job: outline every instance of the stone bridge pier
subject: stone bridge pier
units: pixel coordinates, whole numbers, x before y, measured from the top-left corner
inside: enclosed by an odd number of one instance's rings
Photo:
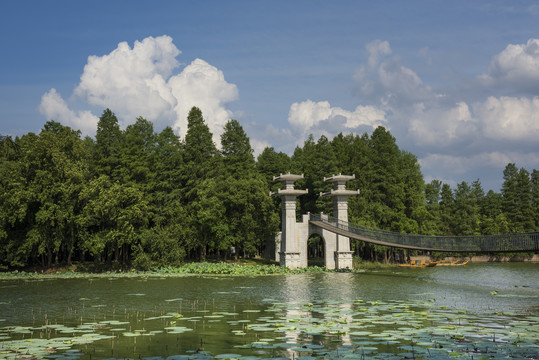
[[[276,259],[282,265],[290,268],[307,267],[307,249],[309,236],[317,234],[324,240],[325,258],[325,268],[336,269],[353,268],[349,238],[319,227],[310,222],[310,214],[303,214],[301,223],[296,221],[296,197],[305,194],[309,191],[294,188],[294,181],[303,178],[303,175],[294,175],[289,173],[278,177],[274,177],[274,181],[284,182],[283,188],[269,195],[276,195],[281,197],[282,205],[282,230],[276,240]],[[330,196],[333,201],[333,215],[337,220],[348,221],[348,197],[359,194],[359,190],[353,191],[345,189],[345,182],[356,178],[354,175],[350,176],[340,174],[323,180],[334,184],[334,189],[327,193],[321,193],[320,196]],[[327,215],[322,215],[327,221]]]

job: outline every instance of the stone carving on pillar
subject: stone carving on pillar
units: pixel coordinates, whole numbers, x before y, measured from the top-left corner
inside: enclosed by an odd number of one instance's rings
[[[303,178],[303,175],[296,175],[288,173],[277,177],[273,177],[273,181],[283,182],[283,188],[274,193],[270,193],[270,196],[276,195],[281,197],[282,205],[282,229],[280,259],[280,265],[290,268],[296,268],[301,266],[300,257],[299,240],[296,228],[296,197],[308,193],[308,189],[304,190],[294,189],[294,182]]]
[[[339,221],[348,222],[348,196],[359,195],[359,190],[346,190],[345,184],[347,181],[355,179],[355,175],[346,175],[338,174],[328,178],[324,177],[324,181],[327,182],[334,183],[334,189],[326,193],[320,193],[320,196],[331,196],[333,201],[333,216]],[[352,255],[352,251],[350,251],[350,242],[349,238],[341,235],[337,235],[337,245],[335,253],[335,267],[338,269],[349,268],[353,268]]]

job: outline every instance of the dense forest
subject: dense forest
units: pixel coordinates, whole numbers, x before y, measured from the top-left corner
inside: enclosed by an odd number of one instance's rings
[[[295,187],[309,189],[309,193],[298,199],[299,213],[332,213],[330,199],[318,197],[319,191],[328,191],[332,185],[323,182],[323,178],[337,173],[356,174],[356,179],[347,183],[348,189],[361,189],[361,195],[349,198],[349,220],[354,223],[399,232],[444,235],[490,234],[539,230],[539,170],[530,172],[511,163],[504,170],[502,192],[484,191],[479,180],[469,184],[463,181],[454,189],[438,180],[425,184],[416,156],[399,148],[394,137],[383,127],[376,128],[371,135],[340,134],[331,140],[323,136],[316,140],[311,136],[291,156],[268,147],[255,160],[249,139],[238,121],[232,119],[225,125],[219,150],[199,108],[193,107],[188,116],[188,130],[182,140],[168,127],[156,134],[151,122],[141,117],[121,131],[117,117],[107,108],[100,117],[95,138],[82,138],[81,133],[54,121],[47,122],[39,134],[29,133],[19,138],[6,137],[0,140],[0,269],[12,269],[32,266],[47,267],[90,261],[111,266],[147,269],[200,259],[261,256],[271,245],[280,226],[280,200],[267,194],[281,186],[271,181],[274,175],[290,172],[306,175]],[[357,256],[372,260],[389,258],[387,248],[353,241],[352,246]]]

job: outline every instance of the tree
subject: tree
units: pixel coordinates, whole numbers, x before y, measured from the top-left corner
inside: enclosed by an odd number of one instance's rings
[[[481,212],[482,216],[481,227],[481,234],[488,235],[510,233],[509,224],[502,208],[503,206],[503,200],[502,195],[491,190],[489,190],[485,196],[482,206]]]
[[[263,176],[255,171],[253,152],[248,139],[239,123],[232,119],[227,124],[221,137],[224,171],[217,184],[216,199],[212,202],[213,206],[220,203],[224,209],[224,216],[220,217],[225,223],[215,222],[219,240],[218,249],[225,250],[233,246],[236,247],[236,257],[241,250],[245,254],[260,254],[262,248],[268,237],[274,238],[279,217],[274,208],[272,200],[268,195],[266,183]],[[220,207],[215,210],[219,214]]]
[[[532,201],[532,185],[529,172],[525,169],[521,168],[518,173],[516,180],[517,188],[518,214],[515,219],[516,223],[517,231],[522,232],[533,231],[535,226],[535,225]]]
[[[65,261],[70,265],[78,236],[77,218],[82,206],[79,201],[78,194],[84,186],[89,177],[88,163],[86,161],[88,154],[85,144],[80,138],[80,133],[53,121],[48,121],[38,137],[31,136],[25,144],[26,149],[23,161],[27,164],[28,168],[26,175],[26,200],[30,210],[27,214],[28,223],[24,248],[26,252],[42,257],[42,265],[50,267],[54,258],[55,265],[59,263],[61,254],[65,254]]]
[[[225,173],[238,177],[240,177],[246,174],[252,174],[255,169],[255,161],[249,139],[240,124],[237,120],[232,119],[227,122],[224,127],[224,131],[221,137],[221,152],[223,156],[224,167]]]
[[[405,194],[400,174],[400,165],[401,153],[397,145],[394,137],[383,127],[379,127],[374,130],[368,143],[370,156],[372,160],[372,169],[367,175],[366,173],[368,186],[365,196],[369,196],[368,201],[370,202],[368,210],[369,214],[375,221],[379,228],[396,231],[401,231],[403,222],[405,205],[404,200]]]
[[[403,201],[404,207],[403,213],[405,217],[401,217],[401,225],[399,225],[400,231],[408,233],[418,233],[425,228],[429,215],[425,207],[424,179],[416,156],[406,151],[401,151],[400,172],[400,183],[403,187],[404,193]]]
[[[441,234],[441,207],[440,205],[441,197],[442,181],[434,179],[429,183],[425,185],[425,197],[426,205],[425,207],[430,216],[428,220],[423,223],[423,230],[425,234],[436,235]]]
[[[145,213],[147,209],[147,204],[141,191],[135,187],[120,184],[112,181],[105,175],[101,175],[100,177],[92,180],[80,194],[80,198],[85,204],[79,222],[87,231],[87,235],[81,247],[93,256],[101,261],[115,261],[127,264],[129,260],[132,247],[137,246],[140,234],[140,230],[144,228],[145,222]]]
[[[534,215],[535,229],[535,231],[539,231],[539,171],[535,169],[532,171],[531,178],[532,203],[532,211]]]
[[[112,179],[120,179],[121,156],[123,141],[121,132],[117,118],[110,109],[106,109],[98,121],[95,146],[93,157],[94,163],[93,165],[95,174],[100,175],[106,175]]]
[[[149,185],[152,181],[155,174],[152,170],[152,165],[157,159],[155,158],[156,138],[153,129],[153,124],[149,121],[139,116],[134,124],[128,125],[123,134],[123,143],[121,155],[121,167],[119,171],[121,173],[122,183],[138,186],[143,189],[147,189]]]
[[[322,135],[315,144],[312,134],[304,143],[303,148],[296,148],[292,157],[292,172],[299,174],[304,174],[304,179],[297,181],[298,188],[304,188],[310,191],[299,198],[300,207],[299,209],[301,213],[318,213],[323,212],[331,214],[333,212],[331,200],[328,198],[319,196],[320,192],[328,192],[331,188],[331,184],[324,182],[324,177],[330,177],[336,173],[337,162],[331,145],[326,136]]]
[[[0,269],[17,266],[25,266],[30,253],[23,251],[25,240],[26,221],[29,208],[27,180],[25,176],[25,168],[23,160],[24,148],[23,141],[17,138],[13,141],[10,136],[0,140]],[[35,137],[35,134],[29,134],[25,137]]]
[[[204,221],[204,216],[198,213],[199,210],[204,209],[204,205],[211,196],[207,191],[212,191],[211,185],[214,178],[220,173],[221,161],[214,143],[213,144],[212,135],[208,127],[205,123],[200,109],[193,107],[190,111],[188,117],[188,127],[185,139],[183,186],[185,186],[185,192],[183,196],[183,200],[187,210],[192,216],[187,217],[189,221],[187,225],[191,227],[191,233],[198,234],[197,246],[199,250],[200,259],[205,259],[208,249],[214,239],[211,238],[211,224]]]
[[[509,163],[504,170],[504,181],[502,185],[503,207],[504,212],[509,222],[511,232],[518,232],[529,231],[534,228],[534,215],[532,209],[532,190],[529,172],[522,168],[519,171],[514,163]]]
[[[440,215],[441,225],[441,235],[448,236],[452,235],[456,235],[453,229],[454,219],[455,200],[453,196],[453,193],[449,184],[443,184],[441,191],[440,209],[441,217]]]

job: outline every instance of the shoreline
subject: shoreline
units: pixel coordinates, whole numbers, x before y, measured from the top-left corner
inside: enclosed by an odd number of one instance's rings
[[[488,255],[472,256],[451,256],[440,258],[427,255],[423,256],[410,256],[410,259],[418,261],[424,260],[428,262],[441,261],[450,262],[458,260],[461,261],[467,261],[471,263],[487,263],[500,262],[500,263],[511,262],[539,263],[539,254],[535,254],[532,256],[515,255],[513,256]]]
[[[98,270],[76,265],[45,269],[11,270],[0,271],[0,280],[42,280],[51,279],[98,278],[124,278],[175,277],[199,275],[214,276],[254,276],[317,273],[359,273],[384,269],[399,268],[399,264],[393,263],[386,264],[379,262],[370,262],[363,261],[355,263],[356,267],[352,269],[329,269],[319,266],[310,266],[306,268],[289,269],[276,264],[263,264],[236,262],[196,262],[186,263],[176,267],[165,267],[149,270],[103,268]],[[539,263],[539,253],[530,257],[516,256],[477,256],[449,257],[439,258],[431,256],[410,256],[410,260],[433,262],[467,261],[471,263],[518,263]]]

